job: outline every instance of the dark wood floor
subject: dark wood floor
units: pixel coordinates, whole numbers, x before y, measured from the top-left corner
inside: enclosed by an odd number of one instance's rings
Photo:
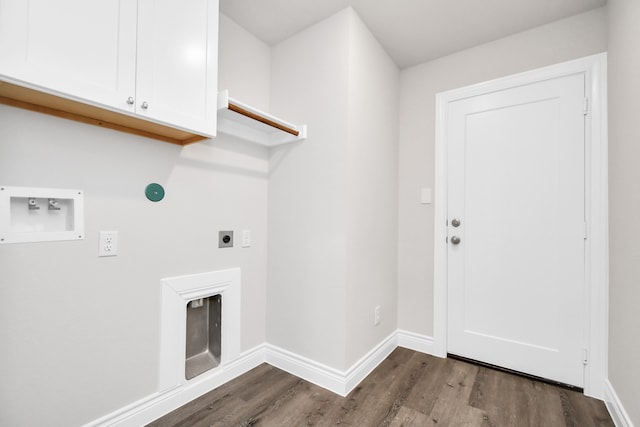
[[[603,403],[574,391],[453,359],[441,359],[399,347],[346,397],[341,397],[271,366],[264,364],[148,425],[152,427],[187,426],[391,426],[518,426],[570,426],[581,427],[614,425]]]

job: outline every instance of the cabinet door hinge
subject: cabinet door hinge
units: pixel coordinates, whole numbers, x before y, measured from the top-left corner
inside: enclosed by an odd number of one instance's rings
[[[587,222],[584,222],[584,225],[583,236],[585,240],[588,238],[588,226]]]
[[[583,350],[583,364],[586,365],[588,364],[588,351],[585,347]]]

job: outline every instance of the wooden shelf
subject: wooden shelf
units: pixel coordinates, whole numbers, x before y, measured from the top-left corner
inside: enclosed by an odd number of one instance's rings
[[[72,120],[116,130],[184,146],[196,142],[208,139],[207,136],[200,135],[148,121],[138,117],[112,111],[78,101],[66,98],[50,93],[24,87],[10,82],[0,81],[0,104],[8,105]]]
[[[229,97],[228,90],[218,92],[218,131],[233,136],[270,147],[307,139],[307,125],[295,125]]]

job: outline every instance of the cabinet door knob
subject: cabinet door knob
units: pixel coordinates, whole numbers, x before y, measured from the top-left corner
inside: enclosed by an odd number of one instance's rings
[[[147,110],[149,106],[147,102],[146,101],[142,103],[141,106],[141,107],[143,110]]]
[[[134,98],[130,96],[131,97],[128,97],[126,102],[128,103],[126,104],[133,105],[135,101],[134,102]]]

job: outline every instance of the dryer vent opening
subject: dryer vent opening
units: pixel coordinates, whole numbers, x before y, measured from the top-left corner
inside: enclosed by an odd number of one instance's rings
[[[186,316],[186,343],[185,378],[189,380],[219,365],[221,357],[221,339],[222,301],[221,294],[192,300],[187,303]]]

